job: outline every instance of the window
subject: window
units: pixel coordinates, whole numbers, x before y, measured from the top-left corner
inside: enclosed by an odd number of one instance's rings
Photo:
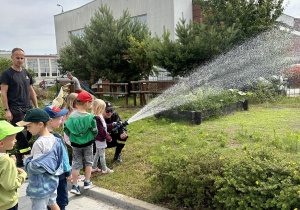
[[[52,76],[59,76],[60,74],[58,67],[57,60],[55,59],[51,59],[51,66],[52,72]]]
[[[84,29],[79,29],[77,30],[69,31],[69,37],[70,35],[71,34],[77,37],[82,37],[86,34],[85,33]]]
[[[167,80],[173,80],[174,78],[168,75],[170,74],[170,73],[164,69],[156,67],[159,71],[158,74],[158,76],[154,77],[150,76],[149,79],[150,81],[154,81]]]
[[[40,61],[40,70],[42,78],[44,76],[49,77],[47,76],[51,76],[50,74],[49,59],[42,59],[38,60]]]
[[[147,15],[145,14],[143,15],[142,15],[131,17],[132,22],[133,21],[137,19],[138,20],[142,23],[147,24]]]
[[[33,70],[36,74],[37,77],[38,75],[38,59],[29,58],[25,58],[27,59],[27,64],[28,68]]]

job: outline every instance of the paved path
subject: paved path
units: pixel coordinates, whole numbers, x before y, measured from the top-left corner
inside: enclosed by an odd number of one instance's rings
[[[120,208],[109,203],[106,203],[92,198],[84,195],[79,196],[69,193],[69,204],[66,209],[69,210],[94,210],[98,209],[105,210],[121,210],[124,208]],[[30,198],[26,196],[26,190],[28,183],[28,179],[21,187],[19,190],[19,210],[31,210],[31,202]]]
[[[65,208],[68,210],[93,210],[97,209],[106,210],[120,210],[124,209],[147,210],[166,210],[166,208],[161,207],[130,197],[102,188],[95,186],[87,190],[82,189],[83,187],[83,182],[78,182],[78,183],[82,190],[82,195],[79,196],[69,193],[69,205]],[[31,202],[30,198],[26,196],[26,189],[28,185],[28,179],[21,187],[19,190],[19,210],[31,210]],[[68,186],[70,190],[71,184],[69,181]]]

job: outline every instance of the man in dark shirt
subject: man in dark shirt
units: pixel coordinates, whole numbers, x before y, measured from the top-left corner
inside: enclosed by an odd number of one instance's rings
[[[13,62],[13,65],[2,73],[1,80],[1,97],[3,105],[5,112],[6,119],[11,122],[12,125],[16,126],[16,122],[22,121],[25,115],[26,111],[32,108],[30,100],[32,101],[34,106],[38,108],[37,97],[32,85],[33,84],[33,80],[30,74],[27,70],[22,68],[24,61],[25,55],[24,51],[20,48],[13,48],[11,58]],[[23,166],[22,155],[28,152],[28,142],[31,138],[31,134],[25,128],[22,132],[18,133],[16,137],[17,141],[18,148],[17,157],[17,166],[19,167]]]
[[[116,130],[108,131],[111,137],[112,137],[112,141],[111,142],[107,142],[107,148],[117,147],[116,148],[114,158],[114,162],[122,162],[121,153],[123,148],[124,148],[126,141],[128,137],[127,135],[127,131],[126,126]],[[110,124],[114,122],[118,122],[122,120],[118,114],[119,113],[114,112],[113,107],[113,106],[110,102],[106,101],[106,109],[103,114],[103,116],[107,124]]]

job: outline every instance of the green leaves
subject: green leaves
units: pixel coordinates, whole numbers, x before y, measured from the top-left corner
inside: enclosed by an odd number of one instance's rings
[[[166,69],[170,72],[171,76],[186,76],[193,72],[196,67],[209,61],[215,57],[226,52],[247,39],[255,36],[262,32],[274,27],[276,19],[282,14],[283,8],[282,4],[284,0],[266,0],[256,1],[252,0],[248,1],[242,0],[196,0],[192,2],[199,5],[202,12],[202,22],[188,22],[182,17],[176,26],[176,40],[172,41],[169,37],[170,33],[166,30],[161,38],[155,37],[152,49],[153,58],[156,65]]]
[[[92,77],[95,83],[99,78],[109,80],[112,82],[116,82],[120,80],[126,82],[137,79],[140,79],[142,75],[140,68],[135,68],[125,59],[127,55],[127,51],[130,46],[129,36],[131,36],[140,42],[145,38],[148,33],[146,25],[137,20],[132,20],[128,11],[124,11],[122,15],[118,20],[114,18],[110,9],[102,5],[92,18],[89,25],[85,26],[85,33],[83,37],[71,37],[71,44],[65,47],[60,53],[60,57],[59,62],[64,73],[69,71],[74,72],[76,76],[80,75],[84,79],[89,79]]]
[[[0,75],[2,75],[2,72],[9,68],[13,65],[13,63],[11,59],[6,58],[2,57],[4,58],[0,58]]]

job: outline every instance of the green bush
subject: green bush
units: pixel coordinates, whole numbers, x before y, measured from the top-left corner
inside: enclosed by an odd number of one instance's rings
[[[200,209],[212,207],[212,199],[216,192],[214,185],[215,180],[220,174],[223,161],[219,154],[213,151],[204,151],[190,156],[171,154],[173,155],[165,155],[160,158],[152,159],[153,168],[148,174],[151,178],[150,180],[153,186],[160,186],[159,191],[155,195],[154,199],[168,201],[176,208],[180,206],[191,207],[196,209]]]
[[[295,162],[289,162],[288,159],[274,148],[262,148],[257,147],[245,150],[243,154],[236,157],[229,158],[224,165],[222,169],[222,175],[217,178],[215,185],[217,192],[213,199],[214,201],[214,207],[220,209],[293,209],[300,206],[300,177],[299,175],[300,171],[299,164]]]
[[[235,149],[230,149],[220,155],[219,152],[212,149],[208,150],[202,150],[190,155],[181,155],[178,151],[151,158],[152,167],[151,171],[147,174],[151,184],[156,187],[156,193],[151,199],[171,203],[174,209],[182,208],[199,209],[294,209],[300,206],[300,171],[299,162],[292,160],[274,147],[244,145],[243,150]]]
[[[275,84],[271,83],[258,82],[258,83],[246,91],[251,91],[253,94],[249,96],[248,100],[250,101],[248,102],[255,104],[267,102],[275,102],[282,98],[281,97],[278,93],[276,83]]]

